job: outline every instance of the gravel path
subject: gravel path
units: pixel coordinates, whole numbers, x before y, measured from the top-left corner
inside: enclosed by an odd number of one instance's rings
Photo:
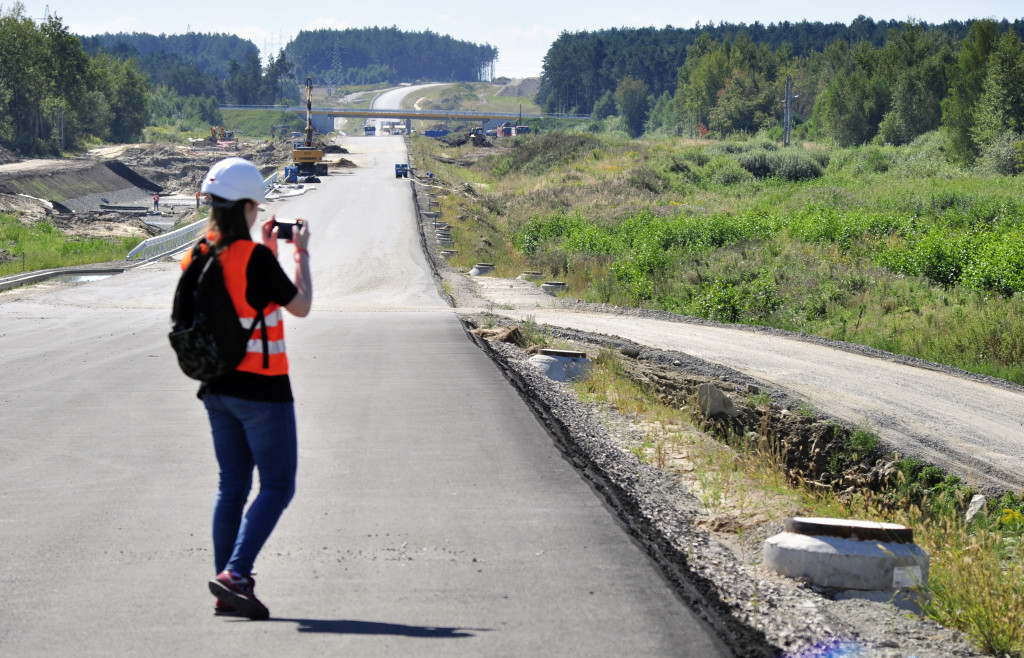
[[[723,324],[669,314],[556,300],[528,282],[472,277],[466,302],[488,309],[491,313],[518,321],[530,318],[541,324],[575,329],[598,335],[620,336],[653,348],[679,352],[735,370],[810,404],[819,414],[850,424],[863,425],[875,432],[891,450],[935,464],[990,493],[1024,490],[1024,388],[1002,380],[976,375],[945,366],[861,346],[776,330]]]

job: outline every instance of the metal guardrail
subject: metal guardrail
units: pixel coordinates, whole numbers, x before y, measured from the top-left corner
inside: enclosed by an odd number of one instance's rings
[[[180,248],[197,240],[205,228],[208,220],[204,219],[165,234],[146,239],[127,254],[125,260],[130,260],[137,257],[145,259],[151,258],[175,251]],[[275,173],[263,181],[266,189],[276,184],[279,174]]]
[[[127,254],[125,260],[130,260],[137,257],[146,259],[158,256],[162,254],[172,252],[177,249],[193,242],[201,235],[208,221],[203,219],[187,226],[162,235],[146,239]]]
[[[314,115],[323,114],[333,117],[433,119],[479,120],[490,119],[565,119],[582,120],[589,119],[591,115],[551,114],[526,114],[511,112],[463,111],[459,110],[415,110],[360,108],[314,108],[309,111]],[[232,105],[221,105],[220,110],[261,110],[272,109],[305,115],[307,108],[298,106]]]

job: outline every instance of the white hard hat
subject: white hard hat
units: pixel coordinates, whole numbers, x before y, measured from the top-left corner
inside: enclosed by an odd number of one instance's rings
[[[209,172],[202,182],[201,190],[202,194],[210,194],[229,201],[250,200],[258,202],[265,202],[265,187],[263,178],[256,166],[241,157],[232,157],[220,161],[213,165]]]

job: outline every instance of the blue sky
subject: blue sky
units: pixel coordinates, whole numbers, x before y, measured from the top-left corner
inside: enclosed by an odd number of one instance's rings
[[[299,3],[276,0],[250,0],[246,2],[228,2],[189,0],[78,0],[22,1],[28,15],[39,20],[49,11],[61,17],[73,32],[85,35],[107,32],[139,32],[175,34],[188,32],[227,32],[249,39],[265,53],[275,51],[303,29],[393,26],[410,31],[430,30],[474,43],[487,43],[500,49],[495,74],[516,78],[540,74],[544,54],[559,33],[617,27],[667,26],[691,27],[696,24],[798,21],[803,20],[848,23],[861,14],[879,20],[914,18],[932,23],[975,18],[1024,18],[1024,4],[1019,0],[981,0],[974,2],[943,0],[902,2],[866,0],[856,3],[828,2],[821,0],[694,2],[659,0],[635,0],[623,2],[572,3],[561,1],[520,0],[514,3],[489,3],[448,0],[429,2],[402,0],[380,3],[322,2]],[[0,0],[0,8],[7,12],[15,2]]]

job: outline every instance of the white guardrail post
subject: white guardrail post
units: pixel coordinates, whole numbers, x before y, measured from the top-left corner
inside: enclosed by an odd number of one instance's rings
[[[172,252],[195,241],[201,235],[208,221],[203,219],[184,227],[165,234],[146,239],[127,254],[125,260],[136,258],[148,259]],[[265,188],[268,189],[276,183],[278,176],[278,172],[264,180]]]

